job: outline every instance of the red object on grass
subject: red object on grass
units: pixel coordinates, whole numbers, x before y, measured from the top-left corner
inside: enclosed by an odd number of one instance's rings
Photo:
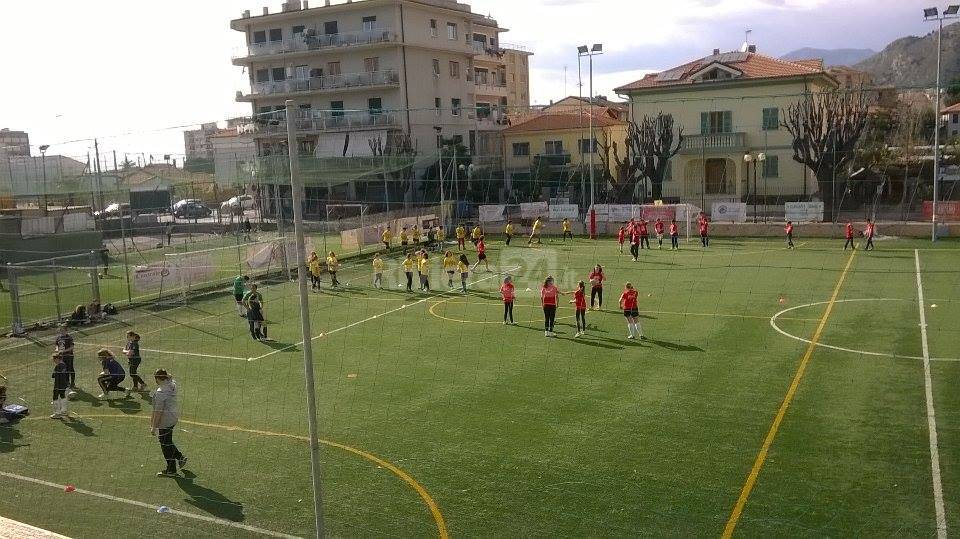
[[[64,489],[65,492],[68,493],[74,492],[76,489],[76,487],[72,485],[66,485]]]

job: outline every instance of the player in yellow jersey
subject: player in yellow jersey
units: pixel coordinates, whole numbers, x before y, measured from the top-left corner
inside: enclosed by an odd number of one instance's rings
[[[571,224],[568,218],[564,218],[561,223],[562,227],[562,236],[564,244],[568,236],[573,241],[573,236],[571,228]]]
[[[337,272],[339,269],[340,264],[335,252],[331,251],[326,259],[328,271],[331,276],[331,283],[333,287],[337,287],[340,283],[337,279]]]
[[[510,245],[511,240],[515,232],[514,227],[512,220],[508,220],[506,224],[504,232],[506,237],[505,245]]]
[[[374,272],[374,287],[378,289],[382,289],[382,275],[385,267],[385,263],[379,254],[375,254],[372,263],[373,268]]]
[[[442,226],[436,226],[434,234],[434,238],[436,242],[436,249],[438,252],[442,250],[445,240],[445,232]]]
[[[471,233],[471,238],[474,245],[478,244],[477,243],[483,235],[483,230],[478,223],[473,229]]]
[[[465,249],[466,230],[463,224],[459,224],[455,230],[455,233],[459,250],[462,251]]]
[[[460,274],[461,278],[461,290],[463,293],[467,293],[467,282],[469,275],[470,267],[469,262],[465,254],[461,254],[457,265],[457,269]]]
[[[457,258],[453,255],[451,251],[446,251],[442,262],[442,266],[448,277],[448,287],[453,289],[453,280],[457,267]]]
[[[385,250],[389,250],[391,241],[393,236],[392,232],[389,226],[381,233],[381,240],[385,247]]]
[[[419,245],[421,237],[421,232],[418,226],[414,225],[411,231],[411,239],[414,245]]]
[[[408,234],[407,229],[404,225],[401,230],[399,234],[399,237],[401,246],[407,246],[409,242],[408,241]]]
[[[418,270],[420,274],[420,291],[430,291],[429,278],[430,263],[427,251],[422,249],[418,266]]]
[[[406,258],[403,260],[402,265],[406,278],[406,283],[407,291],[412,291],[413,273],[414,268],[417,264],[413,257],[413,253],[407,253]]]
[[[541,244],[541,239],[540,235],[543,224],[540,217],[537,217],[532,226],[529,240],[527,245],[532,245],[532,244],[536,238],[536,243]]]
[[[320,289],[321,262],[316,252],[312,251],[308,260],[308,268],[311,281],[311,289],[316,290]]]

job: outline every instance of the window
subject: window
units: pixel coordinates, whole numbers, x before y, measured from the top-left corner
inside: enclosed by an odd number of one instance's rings
[[[430,35],[435,38],[438,37],[438,24],[436,19],[431,19],[430,22]]]
[[[960,113],[953,113],[952,116],[952,123],[960,123]]]
[[[451,113],[455,116],[459,116],[461,111],[461,98],[451,98]]]
[[[269,29],[269,41],[273,42],[282,41],[282,29]]]
[[[458,40],[458,31],[457,24],[453,23],[447,23],[447,35],[449,40]]]
[[[712,112],[701,112],[701,134],[732,133],[732,111],[714,111]]]
[[[492,108],[490,103],[484,102],[477,102],[476,107],[477,119],[487,119],[491,117],[492,113]]]
[[[488,70],[480,68],[475,68],[475,76],[476,84],[480,85],[484,85],[488,84]]]
[[[310,71],[310,78],[319,78],[323,77],[323,69],[321,68],[312,68]]]
[[[261,44],[266,42],[266,31],[255,31],[253,34],[253,43],[257,44]]]
[[[272,79],[275,81],[282,81],[286,79],[286,69],[282,67],[278,68],[274,68],[270,71],[272,71]]]
[[[440,97],[436,97],[435,100],[435,107],[437,117],[441,116],[442,110],[442,101]]]
[[[379,57],[364,58],[364,68],[365,72],[374,72],[379,71]]]
[[[440,63],[439,59],[433,59],[432,62],[433,68],[433,72],[435,77],[439,77],[440,73]]]
[[[330,21],[324,23],[324,34],[329,35],[334,34],[338,34],[338,21]]]
[[[344,116],[344,101],[330,101],[331,116],[336,117],[340,117]]]
[[[779,130],[779,108],[764,108],[762,114],[762,130]]]
[[[517,157],[526,156],[530,155],[530,142],[525,142],[521,143],[512,143],[513,152],[513,156]]]
[[[256,72],[256,76],[255,78],[256,82],[269,82],[269,69],[258,69]]]
[[[297,37],[302,36],[303,32],[304,34],[305,26],[301,25],[297,25],[292,28],[292,33],[294,37]]]
[[[561,140],[555,141],[545,141],[545,154],[550,155],[558,155],[564,153],[563,148],[563,144]]]
[[[327,70],[329,75],[334,76],[341,75],[341,65],[339,61],[334,62],[329,62],[327,65]]]
[[[449,61],[450,78],[460,78],[460,66],[459,62],[453,61]]]
[[[455,146],[461,146],[463,143],[463,135],[459,134],[455,135],[453,135],[452,140]]]
[[[598,145],[596,139],[593,140],[592,151],[590,147],[590,139],[579,139],[579,148],[580,154],[596,153]]]
[[[767,155],[763,163],[762,178],[779,178],[779,160],[777,155]]]
[[[375,16],[367,16],[362,18],[362,31],[372,31],[375,29],[377,17]]]
[[[368,98],[368,110],[371,115],[381,114],[383,111],[381,98]]]

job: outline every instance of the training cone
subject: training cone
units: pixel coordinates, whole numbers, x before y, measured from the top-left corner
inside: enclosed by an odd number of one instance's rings
[[[76,489],[76,487],[72,485],[66,485],[64,489],[64,492],[69,493],[74,492]]]
[[[157,510],[158,513],[169,513],[170,511],[170,509],[166,506],[160,506]]]

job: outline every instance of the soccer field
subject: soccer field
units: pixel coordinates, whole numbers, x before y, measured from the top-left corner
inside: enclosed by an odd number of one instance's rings
[[[775,239],[716,239],[707,250],[689,242],[679,251],[644,250],[638,263],[618,253],[615,242],[578,239],[570,245],[555,240],[534,247],[490,241],[491,269],[513,275],[517,286],[516,326],[503,326],[498,272],[472,272],[470,293],[449,292],[437,258],[432,258],[432,293],[405,292],[397,258],[388,259],[384,290],[373,289],[369,260],[347,261],[339,279],[348,286],[310,296],[322,447],[324,518],[330,536],[718,536],[937,536],[938,525],[960,530],[960,278],[960,242],[880,240],[876,251],[842,251],[842,240],[800,240],[794,252]],[[80,398],[71,403],[71,420],[49,420],[52,334],[0,341],[0,372],[9,379],[10,402],[29,402],[32,417],[0,429],[0,515],[75,537],[144,536],[309,536],[314,534],[297,287],[295,283],[266,283],[263,291],[271,343],[252,340],[228,290],[171,307],[126,309],[108,323],[75,331]],[[145,374],[164,366],[180,385],[182,418],[175,439],[191,462],[189,477],[162,480],[154,475],[163,465],[156,439],[149,435],[150,402],[146,396],[98,401],[96,350],[103,345],[119,351],[130,328],[141,334]],[[558,338],[544,338],[538,288],[549,273],[568,292],[599,262],[607,275],[603,310],[587,312],[588,334],[575,340],[574,313],[565,296],[558,314]],[[617,298],[627,280],[638,288],[645,340],[630,341]]]

